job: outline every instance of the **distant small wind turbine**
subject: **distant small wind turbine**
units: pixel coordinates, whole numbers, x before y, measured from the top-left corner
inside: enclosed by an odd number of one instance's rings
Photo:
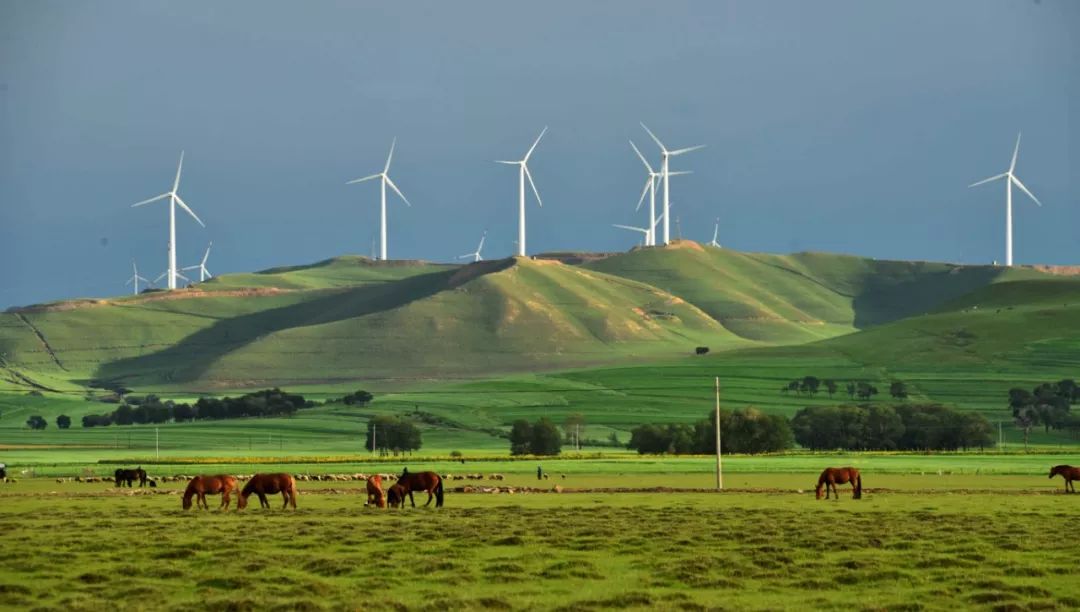
[[[133,284],[133,295],[139,295],[139,281],[142,281],[148,285],[153,284],[147,279],[139,275],[137,269],[136,263],[133,259],[132,263],[133,269],[133,275],[126,281],[125,285]]]
[[[655,228],[657,221],[655,210],[655,203],[656,183],[660,181],[663,175],[659,172],[655,172],[632,140],[630,142],[631,146],[647,170],[647,180],[644,186],[635,211],[640,209],[646,195],[649,194],[649,217],[651,226]],[[646,246],[656,246],[656,241],[655,231],[651,231],[645,236]],[[692,172],[686,171],[680,171],[676,172],[670,172],[669,176],[689,174]]]
[[[548,128],[545,126],[522,160],[516,161],[496,160],[496,163],[519,166],[519,235],[517,243],[518,256],[526,256],[526,236],[525,205],[526,201],[525,182],[527,178],[537,200],[538,205],[542,207],[542,202],[527,166],[528,160]]]
[[[970,184],[969,188],[991,182],[1006,177],[1006,266],[1013,266],[1012,232],[1012,185],[1014,184],[1030,197],[1035,203],[1041,207],[1041,203],[1022,183],[1014,174],[1015,167],[1017,160],[1021,134],[1019,132],[1009,169],[1004,173]]]
[[[716,223],[714,227],[714,235],[712,239],[708,244],[709,245],[717,248],[721,248],[721,245],[717,242],[718,237],[719,219],[717,217]]]
[[[486,232],[487,231],[483,232],[481,240],[477,249],[475,252],[462,255],[458,256],[457,259],[461,259],[474,258],[473,262],[478,262],[483,260],[481,253],[486,236]]]
[[[620,224],[612,224],[613,227],[643,233],[645,240],[645,246],[650,246],[648,243],[648,238],[650,234],[655,234],[656,225],[662,220],[664,216],[662,212],[660,219],[659,217],[652,225],[651,229],[644,228]]]
[[[212,242],[210,242],[205,252],[200,264],[181,268],[184,271],[199,269],[199,281],[202,282],[213,277],[206,267],[206,263],[208,259],[212,245]]]
[[[170,191],[155,197],[133,204],[132,208],[155,202],[167,198],[169,199],[169,231],[168,254],[168,268],[166,272],[168,276],[168,289],[176,289],[176,277],[180,275],[176,266],[176,221],[175,208],[177,204],[195,219],[201,226],[205,227],[205,225],[180,197],[178,191],[184,155],[182,150],[173,187]]]
[[[169,271],[167,269],[152,281],[154,283],[160,282],[159,281],[169,275]],[[173,273],[173,277],[174,276],[190,283],[191,280],[180,272],[177,271]],[[173,288],[175,289],[175,285]]]
[[[669,151],[665,146],[644,124],[640,124],[660,148],[662,155],[662,163],[660,172],[662,177],[664,189],[664,196],[663,200],[665,214],[670,207],[670,177],[673,173],[670,170],[670,158],[700,149],[707,145],[697,145],[680,149]],[[669,222],[670,215],[665,218],[663,226],[663,242],[666,246],[670,241]]]
[[[388,184],[398,196],[404,201],[406,205],[412,207],[407,199],[389,177],[389,171],[396,142],[396,138],[394,138],[383,171],[379,173],[349,181],[345,184],[355,184],[379,178],[381,183],[380,234],[381,241],[380,246],[380,260],[387,260],[387,227],[386,188]]]

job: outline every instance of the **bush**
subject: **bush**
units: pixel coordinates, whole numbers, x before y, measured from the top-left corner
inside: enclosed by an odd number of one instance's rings
[[[71,422],[71,418],[66,415],[59,415],[56,419],[56,424],[59,429],[66,429],[70,428]]]
[[[39,415],[33,415],[27,419],[26,423],[29,428],[33,430],[43,430],[47,427],[47,423],[45,419]]]
[[[696,355],[703,355],[708,354],[710,350],[709,347],[703,346],[698,346],[695,350]]]
[[[729,413],[721,411],[722,453],[756,454],[781,451],[794,446],[794,438],[787,420],[782,416],[765,414],[755,408],[751,407]],[[716,453],[715,424],[715,413],[710,411],[708,420],[701,420],[692,426],[683,424],[656,425],[652,424],[640,426],[632,430],[628,448],[642,454],[712,454]]]

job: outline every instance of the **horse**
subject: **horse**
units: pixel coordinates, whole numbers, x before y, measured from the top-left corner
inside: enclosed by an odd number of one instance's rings
[[[399,500],[403,507],[405,494],[409,497],[411,503],[414,508],[415,503],[412,493],[416,491],[426,491],[429,496],[425,506],[429,506],[434,496],[436,507],[443,507],[444,494],[442,478],[434,472],[409,473],[406,469],[398,479],[394,487],[391,487],[391,492],[400,487]]]
[[[271,474],[256,474],[246,483],[239,496],[237,510],[243,510],[247,504],[247,498],[253,493],[259,497],[261,508],[271,508],[265,495],[279,493],[283,495],[284,502],[283,509],[287,508],[291,505],[296,510],[296,499],[298,495],[294,478],[290,475],[285,473],[273,473]]]
[[[192,498],[195,497],[197,508],[209,509],[205,495],[210,494],[222,494],[222,499],[218,509],[228,509],[231,501],[231,493],[237,490],[237,479],[230,475],[202,475],[191,478],[183,496],[182,505],[184,510],[190,509]]]
[[[399,484],[395,484],[387,489],[386,496],[389,507],[396,508],[399,506],[404,507],[404,500],[408,493],[405,487]]]
[[[840,499],[836,485],[841,484],[851,483],[853,487],[853,499],[861,499],[862,491],[861,476],[858,469],[852,467],[834,468],[829,467],[825,469],[820,476],[816,488],[816,498],[821,499],[823,486],[825,489],[825,498],[829,499],[830,488],[836,499]]]
[[[1067,465],[1058,465],[1051,468],[1049,475],[1050,480],[1059,473],[1065,481],[1065,493],[1075,493],[1075,485],[1073,485],[1073,480],[1080,480],[1080,467],[1075,467]]]
[[[119,468],[114,471],[115,487],[121,487],[125,482],[128,487],[132,486],[133,481],[138,480],[141,488],[147,484],[147,472],[140,467],[133,469],[127,469]]]
[[[386,498],[382,486],[382,480],[380,475],[373,475],[367,479],[367,505],[374,505],[379,508],[386,508]]]

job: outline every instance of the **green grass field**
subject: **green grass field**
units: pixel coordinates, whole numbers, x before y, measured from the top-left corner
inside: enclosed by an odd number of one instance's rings
[[[1061,536],[1080,499],[1043,490],[1013,490],[989,477],[975,477],[980,492],[927,492],[916,486],[868,492],[863,500],[816,501],[810,492],[679,493],[447,494],[446,508],[382,511],[363,507],[363,496],[322,483],[303,483],[297,511],[248,509],[242,512],[183,512],[175,494],[129,495],[101,485],[25,481],[0,487],[0,532],[5,534],[0,560],[0,597],[6,609],[341,609],[533,609],[537,610],[690,609],[766,610],[820,608],[895,609],[1051,609],[1080,607],[1080,582],[1073,538]]]

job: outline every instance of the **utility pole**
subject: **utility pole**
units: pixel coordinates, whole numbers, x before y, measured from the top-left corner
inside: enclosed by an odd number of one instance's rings
[[[372,455],[375,455],[377,446],[376,441],[377,427],[373,422],[372,427]]]
[[[160,456],[159,433],[159,428],[155,427],[155,447],[156,459],[160,461]]]
[[[721,442],[720,402],[720,386],[719,377],[715,377],[715,411],[716,425],[715,429],[716,439],[716,486],[717,490],[723,490],[722,473]]]

